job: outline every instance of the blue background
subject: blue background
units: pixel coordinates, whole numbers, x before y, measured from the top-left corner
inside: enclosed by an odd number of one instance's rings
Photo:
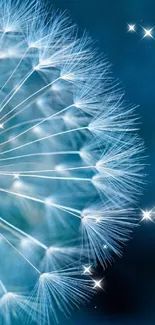
[[[101,52],[104,52],[113,66],[114,77],[119,78],[126,93],[126,99],[135,104],[139,104],[137,111],[141,117],[141,127],[140,134],[145,139],[148,166],[146,168],[148,182],[144,194],[139,204],[141,208],[148,209],[154,207],[155,195],[155,176],[154,172],[155,156],[155,40],[150,38],[142,39],[143,35],[143,30],[141,26],[148,28],[155,26],[155,0],[145,0],[53,0],[52,2],[55,8],[66,9],[69,11],[73,21],[77,23],[81,29],[86,29],[95,40],[98,40],[98,46]],[[154,324],[155,316],[155,226],[152,222],[144,223],[134,231],[133,238],[124,250],[124,255],[122,259],[116,259],[115,263],[108,268],[106,272],[98,269],[100,276],[105,276],[105,291],[100,291],[91,303],[75,312],[70,320],[62,320],[61,324],[76,325],[84,325],[88,324],[93,325],[109,325],[113,324],[134,325],[140,324],[150,325]],[[127,23],[137,23],[137,33],[127,33]]]

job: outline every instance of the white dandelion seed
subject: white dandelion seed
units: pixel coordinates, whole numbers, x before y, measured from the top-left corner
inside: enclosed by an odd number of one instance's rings
[[[0,70],[0,204],[1,208],[0,221],[0,250],[1,254],[0,285],[0,315],[2,324],[11,325],[15,317],[24,322],[50,325],[52,320],[58,322],[60,311],[68,317],[72,309],[88,301],[96,288],[102,288],[102,280],[93,280],[93,271],[98,261],[105,267],[113,258],[113,254],[121,255],[122,244],[129,239],[133,226],[137,223],[133,206],[142,190],[143,180],[143,143],[136,134],[138,121],[133,107],[128,107],[123,101],[123,96],[109,74],[109,64],[97,52],[90,37],[85,33],[80,37],[76,26],[72,26],[66,14],[48,9],[35,0],[22,2],[11,0],[3,0],[0,6]]]

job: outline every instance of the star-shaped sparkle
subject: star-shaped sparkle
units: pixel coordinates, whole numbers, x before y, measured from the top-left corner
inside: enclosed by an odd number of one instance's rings
[[[14,174],[13,177],[14,175],[14,179],[19,179],[19,174]]]
[[[150,38],[154,38],[152,34],[153,29],[154,27],[150,29],[147,29],[143,27],[144,33],[144,34],[143,38],[147,38],[145,37]]]
[[[84,266],[84,270],[83,274],[91,274],[89,275],[93,274],[91,272],[91,266]]]
[[[152,220],[152,210],[148,211],[148,210],[143,211],[145,210],[142,210],[142,216],[143,214],[142,221],[145,220],[153,221]]]
[[[136,25],[134,24],[128,24],[128,31],[131,32],[135,32]]]
[[[94,289],[98,288],[102,289],[102,284],[101,286],[102,282],[102,278],[101,280],[94,280],[94,288],[93,286]]]

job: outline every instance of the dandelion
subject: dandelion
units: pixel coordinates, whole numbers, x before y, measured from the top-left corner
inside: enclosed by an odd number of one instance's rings
[[[85,33],[80,37],[76,26],[72,26],[66,14],[54,10],[48,11],[46,6],[33,0],[23,2],[11,0],[3,0],[0,7],[0,70],[0,204],[1,208],[0,221],[0,250],[1,254],[0,287],[0,316],[3,324],[11,325],[15,317],[23,322],[51,325],[51,319],[58,323],[60,311],[68,317],[73,308],[87,302],[97,288],[102,288],[104,281],[93,278],[93,270],[99,261],[104,268],[113,258],[114,254],[121,256],[122,245],[131,235],[131,231],[136,222],[133,206],[141,193],[143,185],[143,143],[137,134],[137,118],[134,108],[124,104],[122,93],[109,75],[109,63],[98,54],[90,37]]]

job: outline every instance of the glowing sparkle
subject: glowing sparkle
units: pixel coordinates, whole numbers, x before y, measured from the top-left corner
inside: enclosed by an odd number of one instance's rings
[[[0,124],[0,129],[4,129],[4,125],[2,124]]]
[[[148,220],[152,221],[152,217],[151,213],[152,215],[152,210],[148,211],[146,210],[147,211],[142,211],[143,214],[142,221],[144,220]]]
[[[91,270],[91,266],[86,266],[88,267],[84,266],[84,270],[83,274],[92,274]]]
[[[96,289],[94,288],[98,288],[102,289],[102,284],[101,286],[102,280],[103,279],[99,280],[94,280],[94,287],[92,288]]]
[[[144,34],[143,38],[149,37],[147,38],[153,38],[153,37],[152,33],[153,29],[154,28],[148,29],[143,28],[144,32]]]
[[[14,177],[14,179],[19,179],[19,175],[20,176],[18,173],[13,175]]]
[[[131,32],[135,32],[135,29],[136,25],[134,24],[128,24],[128,31]]]

